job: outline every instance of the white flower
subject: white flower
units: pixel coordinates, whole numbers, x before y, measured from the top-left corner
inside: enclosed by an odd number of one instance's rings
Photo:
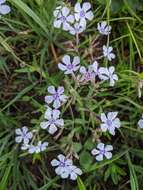
[[[100,126],[102,131],[104,132],[109,131],[110,134],[115,135],[115,130],[116,128],[120,128],[121,124],[119,118],[117,118],[117,116],[118,112],[109,112],[106,117],[105,113],[101,113],[101,120],[102,122]]]
[[[105,35],[109,35],[111,31],[111,27],[112,26],[108,25],[106,21],[102,21],[102,22],[97,24],[97,28],[100,34]]]
[[[117,74],[114,74],[115,68],[116,67],[111,66],[108,68],[100,67],[99,70],[99,77],[100,79],[106,81],[104,80],[109,80],[110,82],[110,86],[114,86],[115,85],[115,81],[119,80],[118,79],[118,78]]]
[[[109,47],[104,45],[103,48],[103,56],[105,57],[110,61],[113,59],[115,59],[115,55],[116,54],[112,53],[113,48],[110,46]]]
[[[4,15],[8,14],[11,10],[9,6],[4,4],[6,1],[7,0],[0,0],[0,15]]]
[[[22,126],[22,129],[19,128],[15,130],[15,132],[17,136],[15,139],[15,140],[17,143],[21,143],[23,140],[24,144],[28,144],[30,139],[34,136],[33,135],[31,132],[28,132],[28,128],[24,126],[23,128]]]
[[[143,114],[142,117],[138,122],[138,124],[139,128],[143,129]]]
[[[54,21],[54,27],[56,28],[60,28],[62,25],[63,30],[68,31],[70,26],[71,25],[69,24],[74,22],[74,16],[70,14],[70,10],[66,7],[62,7],[61,9],[61,6],[59,7],[54,11],[54,15],[56,18]]]
[[[70,166],[69,167],[69,172],[71,181],[72,180],[76,180],[78,176],[78,175],[82,175],[82,173],[81,169],[78,168],[74,165]]]
[[[73,35],[79,34],[83,32],[85,29],[86,28],[80,25],[80,24],[76,22],[74,25],[69,27],[69,33]]]
[[[59,69],[65,72],[63,73],[66,74],[71,74],[79,69],[80,65],[79,67],[80,62],[80,58],[77,56],[74,57],[72,62],[71,63],[71,59],[69,55],[65,55],[62,60],[63,64],[61,63],[58,64]]]
[[[107,159],[111,159],[112,158],[112,154],[111,151],[113,150],[113,146],[111,145],[106,145],[103,143],[99,143],[97,146],[97,150],[96,148],[91,151],[92,155],[94,155],[97,161],[102,161],[104,157],[104,155]]]
[[[92,65],[89,65],[87,69],[83,66],[80,67],[80,72],[82,75],[81,79],[79,80],[82,82],[86,83],[90,81],[94,81],[95,79],[96,74],[95,73]]]
[[[82,7],[80,3],[76,3],[74,9],[75,13],[75,17],[76,21],[79,21],[80,25],[84,27],[86,27],[86,20],[90,20],[90,21],[92,20],[94,16],[92,11],[90,11],[91,7],[91,4],[87,2],[86,2],[82,4]]]
[[[35,153],[39,153],[46,150],[47,146],[48,146],[48,142],[43,142],[43,144],[40,140],[36,146],[32,145],[29,146],[29,148],[28,152],[31,154]]]
[[[53,102],[53,107],[57,109],[58,108],[61,106],[61,103],[65,103],[66,102],[68,97],[62,93],[64,93],[64,87],[61,86],[57,88],[57,91],[54,86],[49,86],[48,88],[48,92],[52,95],[45,96],[45,101],[48,105],[49,104]]]
[[[56,167],[55,171],[57,175],[61,176],[61,178],[68,178],[70,173],[69,166],[73,166],[71,165],[73,164],[71,159],[67,159],[64,155],[60,154],[59,156],[58,154],[58,161],[57,159],[53,159],[51,162],[51,165],[54,167]]]
[[[64,126],[64,121],[63,119],[59,119],[60,113],[61,113],[60,111],[55,109],[53,110],[49,108],[48,108],[46,112],[45,113],[45,114],[44,118],[48,121],[43,122],[42,121],[40,125],[42,129],[47,129],[48,127],[48,131],[50,134],[54,134],[57,130],[58,128],[56,127],[60,127],[60,128]]]

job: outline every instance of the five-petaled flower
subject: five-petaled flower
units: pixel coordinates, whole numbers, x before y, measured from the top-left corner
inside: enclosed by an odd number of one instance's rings
[[[104,67],[100,67],[99,70],[99,77],[100,79],[105,81],[108,80],[109,80],[110,86],[114,86],[115,85],[115,81],[118,81],[118,77],[117,74],[114,73],[115,69],[115,67],[114,66],[110,66],[109,68]]]
[[[7,0],[0,0],[0,15],[4,15],[8,14],[11,10],[9,6],[4,4],[6,1]]]
[[[109,35],[111,31],[111,27],[112,26],[108,25],[106,21],[102,21],[102,22],[97,24],[97,28],[100,34],[105,35]]]
[[[56,157],[58,157],[58,161],[57,159],[53,159],[51,162],[51,165],[54,167],[56,167],[55,171],[57,175],[61,176],[61,178],[68,178],[69,176],[69,170],[70,172],[69,167],[70,165],[71,167],[73,163],[71,159],[67,159],[64,155],[61,154]]]
[[[102,122],[100,126],[102,131],[104,132],[109,131],[110,134],[115,135],[115,130],[116,128],[120,128],[121,125],[120,120],[121,119],[117,118],[118,112],[108,112],[105,116],[105,113],[101,113],[101,120]]]
[[[113,150],[113,146],[111,145],[106,145],[103,143],[99,143],[97,146],[97,148],[95,148],[91,151],[92,155],[94,155],[96,160],[98,161],[102,161],[104,157],[104,155],[107,159],[111,159],[112,158],[112,154],[111,151]]]
[[[69,24],[74,22],[74,16],[70,14],[70,12],[69,8],[65,7],[63,7],[59,6],[54,12],[54,16],[56,17],[54,21],[54,27],[56,28],[60,28],[62,25],[63,29],[63,30],[68,31],[70,26],[71,25]]]
[[[54,134],[57,130],[58,128],[56,127],[58,127],[62,128],[64,125],[64,121],[63,119],[59,119],[60,113],[61,113],[60,111],[55,109],[53,110],[50,108],[48,108],[45,113],[45,114],[44,118],[48,121],[41,122],[40,126],[41,126],[42,129],[47,129],[48,127],[48,131],[50,134]]]
[[[69,33],[73,35],[76,35],[82,33],[85,29],[86,28],[82,26],[77,22],[75,23],[74,24],[74,25],[69,27]]]
[[[143,114],[141,118],[138,122],[138,124],[139,128],[143,129]]]
[[[58,87],[57,90],[56,90],[54,86],[49,86],[48,88],[48,92],[52,95],[45,96],[45,101],[48,105],[49,104],[53,102],[53,107],[57,109],[58,108],[61,106],[61,103],[65,103],[66,102],[68,97],[62,93],[64,93],[64,87],[62,86]]]
[[[92,20],[94,16],[92,11],[90,10],[91,8],[91,4],[89,2],[85,2],[81,7],[81,4],[80,3],[76,3],[74,9],[75,13],[75,17],[76,21],[79,21],[80,25],[86,28],[86,20],[90,20],[90,21]]]
[[[74,165],[73,164],[72,160],[65,157],[65,156],[61,154],[59,155],[58,156],[58,161],[57,159],[53,159],[51,162],[51,165],[54,167],[56,167],[55,171],[57,175],[58,175],[62,178],[64,179],[70,177],[71,180],[76,180],[78,176],[78,175],[82,175],[82,171]]]
[[[59,69],[63,71],[64,71],[65,74],[71,74],[78,70],[80,66],[79,67],[80,62],[80,58],[77,56],[76,55],[73,59],[73,61],[71,61],[71,57],[69,55],[65,55],[62,60],[63,64],[61,63],[58,64]]]
[[[115,59],[115,55],[116,54],[112,53],[113,48],[110,46],[109,47],[104,45],[103,48],[103,56],[109,60],[110,61],[113,59]]]
[[[15,139],[16,142],[19,143],[23,142],[24,144],[28,144],[30,140],[31,140],[33,136],[32,132],[29,132],[27,127],[25,126],[23,127],[21,128],[23,129],[17,128],[15,131],[16,135],[17,135]]]
[[[87,68],[83,66],[80,67],[80,72],[82,75],[81,79],[80,80],[81,82],[86,83],[90,81],[94,81],[95,79],[96,73],[95,75],[94,69],[92,65],[89,65],[88,68]]]
[[[39,153],[45,151],[48,145],[48,142],[43,142],[43,144],[40,140],[36,146],[34,145],[29,145],[28,150],[29,153],[31,154],[35,153]]]

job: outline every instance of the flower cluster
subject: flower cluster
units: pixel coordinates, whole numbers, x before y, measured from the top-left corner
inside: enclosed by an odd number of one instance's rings
[[[93,12],[91,10],[91,4],[87,2],[86,2],[81,5],[80,3],[76,3],[74,7],[74,11],[71,11],[67,6],[63,5],[64,6],[59,6],[54,10],[53,14],[55,18],[54,21],[54,27],[57,28],[61,28],[66,31],[69,31],[70,34],[74,35],[78,34],[82,32],[86,29],[87,21],[88,20],[92,20],[94,16],[93,17]]]
[[[28,131],[28,129],[25,125],[23,128],[22,126],[22,129],[19,128],[15,130],[16,135],[17,135],[15,139],[16,142],[18,143],[22,143],[21,149],[24,150],[29,150],[27,151],[31,154],[35,153],[39,153],[45,150],[48,145],[48,142],[43,142],[43,144],[40,140],[37,144],[38,145],[33,145],[32,141],[33,135],[33,133]],[[31,144],[30,142],[31,140]]]
[[[119,117],[118,119],[117,116],[118,112],[110,112],[106,114],[105,113],[101,113],[101,114],[100,118],[102,123],[100,125],[101,131],[103,132],[110,131],[108,132],[112,135],[115,135],[115,130],[116,128],[120,128],[121,124]],[[97,148],[94,148],[91,152],[92,155],[94,155],[97,161],[102,161],[104,157],[104,155],[107,159],[111,159],[112,158],[112,154],[111,151],[113,150],[113,146],[111,145],[105,145],[105,144],[100,142],[97,146]]]
[[[118,76],[115,72],[115,67],[113,66],[106,67],[100,66],[99,62],[96,62],[100,59],[96,58],[93,58],[90,65],[87,66],[81,65],[81,60],[80,56],[71,56],[67,54],[63,56],[63,57],[60,63],[58,63],[58,68],[63,71],[65,75],[71,75],[79,88],[81,84],[86,84],[89,82],[96,83],[96,81],[109,81],[109,86],[114,86],[116,81],[118,80]],[[54,17],[54,22],[53,24],[55,28],[61,28],[66,31],[73,35],[77,35],[85,30],[87,25],[87,20],[91,21],[93,18],[93,13],[91,10],[91,4],[87,2],[82,4],[76,3],[73,9],[68,7],[64,4],[56,8],[53,13]],[[54,86],[49,86],[47,90],[48,90],[48,95],[45,96],[46,110],[44,116],[43,121],[40,122],[40,128],[47,130],[50,135],[54,135],[59,129],[64,128],[64,119],[62,119],[61,114],[60,108],[67,102],[68,98],[64,93],[65,90],[63,86],[56,87]],[[33,143],[37,134],[35,131],[29,132],[27,127],[22,127],[22,129],[16,129],[16,135],[17,135],[15,139],[17,143],[22,143],[21,149],[26,150],[31,154],[35,153],[39,153],[45,150],[48,146],[48,142],[44,142],[40,141],[38,135],[38,140],[37,144]],[[78,175],[82,175],[82,171],[77,166],[73,165],[73,161],[69,158],[61,154],[56,157],[58,158],[51,161],[51,166],[55,167],[55,171],[57,175],[64,179],[69,178],[72,180],[76,180]],[[116,128],[120,128],[121,124],[119,119],[117,116],[119,112],[110,112],[106,114],[101,112],[101,117],[100,132],[108,132],[112,135],[115,135]],[[113,145],[106,145],[101,142],[90,152],[94,155],[97,161],[102,161],[104,157],[108,159],[112,159],[112,155]],[[102,50],[102,54],[101,58],[105,58],[107,61],[111,61],[116,58],[113,52],[113,48],[109,45],[103,45]],[[102,35],[109,35],[111,32],[111,27],[105,20],[97,24],[97,28],[98,32]],[[0,3],[5,1],[0,0]]]
[[[57,175],[58,175],[62,178],[64,179],[69,177],[72,180],[76,180],[79,174],[80,176],[82,173],[82,172],[79,168],[74,165],[73,164],[72,160],[65,157],[65,156],[61,154],[56,157],[59,159],[54,159],[51,161],[51,165],[54,167],[56,167],[55,171]]]
[[[78,70],[80,74],[80,75],[77,76],[77,81],[80,77],[79,82],[84,83],[86,83],[90,81],[92,82],[92,81],[94,82],[96,77],[103,81],[107,81],[108,79],[110,87],[111,86],[114,86],[116,80],[117,82],[118,78],[117,74],[114,73],[115,69],[114,66],[110,66],[109,68],[105,67],[99,67],[99,65],[97,61],[94,61],[93,64],[89,65],[87,69],[85,66],[80,66],[80,58],[77,56],[76,55],[73,59],[73,61],[70,60],[72,59],[69,55],[65,55],[62,59],[62,63],[59,63],[58,66],[61,71],[64,71],[64,74],[70,74],[75,76],[75,72],[76,74]]]

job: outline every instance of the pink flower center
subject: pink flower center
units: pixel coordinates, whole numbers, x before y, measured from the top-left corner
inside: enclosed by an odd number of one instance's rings
[[[85,12],[82,10],[80,13],[80,17],[85,17]]]
[[[57,92],[53,95],[54,99],[58,99],[59,98],[59,94]]]
[[[105,154],[105,150],[100,150],[100,154],[104,155]]]
[[[112,121],[111,120],[107,120],[107,124],[109,127],[112,126]]]
[[[72,64],[68,64],[67,67],[67,69],[72,70],[73,69],[73,65]]]
[[[65,16],[61,16],[60,19],[63,23],[64,22],[66,21],[66,17]]]

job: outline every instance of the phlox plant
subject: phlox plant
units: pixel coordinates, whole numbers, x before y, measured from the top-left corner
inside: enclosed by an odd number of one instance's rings
[[[115,152],[118,152],[119,146],[114,147],[113,140],[116,140],[116,134],[120,133],[123,137],[122,129],[127,122],[122,122],[119,106],[112,106],[112,99],[106,103],[104,96],[100,96],[107,88],[106,95],[112,94],[120,80],[120,75],[116,67],[116,62],[117,56],[114,47],[111,46],[110,36],[112,35],[112,27],[109,20],[102,19],[93,26],[97,36],[91,38],[89,34],[91,21],[93,21],[95,15],[92,3],[88,2],[76,2],[72,7],[70,3],[60,2],[53,11],[53,15],[52,26],[57,33],[62,31],[68,39],[66,51],[61,51],[55,67],[56,67],[55,75],[62,76],[58,86],[54,80],[48,81],[45,95],[43,91],[40,92],[44,96],[42,105],[38,111],[37,117],[31,121],[36,123],[36,126],[20,126],[15,129],[15,139],[16,147],[20,152],[20,158],[25,156],[33,158],[33,164],[36,159],[42,161],[42,157],[48,155],[49,162],[51,169],[46,173],[50,173],[55,181],[60,178],[61,183],[75,184],[76,179],[79,187],[85,189],[81,179],[85,179],[84,177],[91,171],[96,176],[95,172],[96,168],[100,167],[100,162],[104,167],[104,163],[110,164]],[[6,0],[0,0],[0,17],[4,16],[13,10],[7,4]],[[143,129],[143,114],[136,124],[139,131]],[[82,46],[86,36],[89,37],[89,44],[86,44],[87,49]],[[128,153],[126,155],[130,166],[130,159]],[[106,104],[106,109],[102,108],[102,104]],[[99,98],[103,98],[102,102],[98,102]],[[130,173],[135,173],[132,167]],[[121,169],[119,174],[124,175]],[[124,164],[122,160],[118,160],[122,164]],[[114,174],[116,163],[112,175]],[[110,175],[106,173],[105,177]],[[93,51],[99,50],[98,53]],[[55,182],[55,187],[58,186]]]
[[[65,76],[71,76],[73,81],[75,82],[78,89],[83,85],[96,85],[97,80],[102,82],[108,81],[110,86],[114,86],[119,77],[115,73],[115,66],[103,67],[98,61],[104,57],[107,61],[112,61],[112,59],[115,59],[115,55],[111,46],[105,44],[102,49],[103,53],[99,58],[93,57],[92,63],[87,67],[81,64],[81,59],[79,54],[75,51],[76,56],[70,56],[70,52],[66,52],[61,61],[58,65],[59,70],[63,72]],[[69,32],[69,34],[75,35],[76,39],[76,43],[78,46],[80,38],[80,34],[86,30],[87,25],[88,21],[90,21],[95,17],[91,9],[92,5],[88,2],[82,4],[78,3],[71,9],[64,4],[55,8],[53,14],[55,18],[53,24],[55,28],[64,30],[65,32]],[[40,123],[40,127],[47,130],[50,135],[54,135],[60,128],[64,129],[64,119],[59,118],[61,113],[59,109],[67,102],[69,101],[69,97],[64,94],[64,87],[62,86],[57,87],[53,86],[48,86],[48,92],[49,94],[45,96],[46,110],[44,116],[45,120]],[[55,159],[51,161],[52,166],[56,167],[55,172],[62,178],[68,178],[68,177],[72,180],[76,180],[78,176],[82,174],[82,170],[72,164],[73,161],[69,158],[67,158],[71,156],[65,156],[61,154],[57,156],[59,160]],[[16,142],[19,143],[23,142],[21,149],[24,150],[28,150],[29,153],[38,153],[45,150],[48,145],[48,142],[44,142],[38,141],[37,145],[31,140],[34,136],[34,132],[28,132],[28,128],[24,127],[21,130],[16,128],[16,134],[20,136],[16,136]],[[101,113],[101,124],[99,128],[100,133],[109,131],[110,135],[115,135],[115,129],[120,127],[121,125],[119,118],[116,118],[118,112],[109,112],[106,117],[105,113]],[[112,159],[112,155],[109,151],[113,150],[112,145],[105,145],[100,142],[96,147],[100,150],[94,149],[91,151],[93,155],[97,155],[95,160],[99,161],[103,160],[103,155],[108,159]],[[107,36],[111,33],[111,27],[105,20],[97,24],[97,29],[99,34]],[[97,140],[100,141],[100,139]]]

